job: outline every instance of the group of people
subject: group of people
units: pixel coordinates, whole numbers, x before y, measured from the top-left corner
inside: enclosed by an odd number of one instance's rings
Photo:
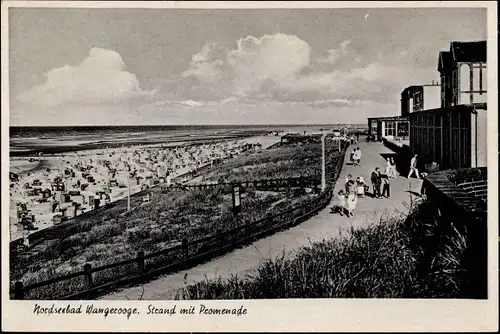
[[[362,153],[361,149],[358,147],[357,146],[350,154],[350,156],[351,164],[359,166],[361,161]]]
[[[348,175],[345,181],[345,188],[340,190],[337,195],[337,205],[332,208],[332,213],[337,212],[341,215],[354,216],[354,212],[359,198],[363,198],[369,189],[369,187],[361,176],[354,180],[351,174]],[[390,198],[391,189],[391,179],[398,177],[395,161],[393,157],[388,157],[386,167],[384,173],[382,173],[379,167],[376,167],[371,174],[370,180],[373,189],[372,198]],[[357,146],[350,154],[351,164],[359,166],[362,154],[361,149]],[[412,158],[410,164],[409,178],[415,173],[417,178],[421,178],[417,165],[417,153]]]
[[[345,184],[345,190],[343,189],[339,191],[337,196],[338,200],[338,205],[336,208],[332,208],[332,210],[335,210],[341,215],[353,216],[356,205],[359,197],[365,197],[365,194],[369,187],[366,184],[363,177],[358,177],[355,181],[350,173],[347,177],[346,177]]]
[[[390,179],[396,177],[388,173],[386,169],[386,174],[382,174],[379,167],[376,167],[374,171],[372,172],[371,177],[371,181],[373,189],[373,198],[379,198],[383,197],[388,198],[390,197]],[[389,170],[392,174],[392,165]]]
[[[347,175],[345,182],[345,189],[341,189],[337,194],[338,204],[333,210],[338,212],[341,215],[353,216],[357,204],[358,198],[363,198],[369,189],[369,187],[362,176],[358,177],[354,180],[351,173]],[[378,166],[371,174],[371,181],[373,189],[373,198],[390,198],[390,179],[397,177],[396,165],[393,158],[389,157],[387,160],[387,165],[385,170],[385,174],[382,174]],[[357,148],[353,150],[354,162],[359,165],[359,158],[361,154],[361,150]]]

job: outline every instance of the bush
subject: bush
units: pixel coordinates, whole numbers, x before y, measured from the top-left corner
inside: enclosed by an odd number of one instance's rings
[[[462,258],[466,248],[466,240],[464,235],[451,225],[444,227],[437,223],[437,218],[432,213],[431,204],[424,202],[415,208],[407,217],[403,216],[385,221],[360,229],[351,229],[347,235],[342,235],[336,239],[319,242],[303,248],[294,257],[283,254],[275,259],[268,259],[261,264],[254,273],[242,278],[234,276],[229,279],[206,280],[186,287],[178,292],[176,299],[211,299],[316,298],[459,298],[464,296],[462,287],[473,274],[465,269]]]

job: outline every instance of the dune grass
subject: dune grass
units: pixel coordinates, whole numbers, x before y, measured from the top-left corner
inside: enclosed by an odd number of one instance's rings
[[[264,261],[252,274],[242,278],[235,276],[225,279],[206,280],[192,285],[187,285],[177,293],[176,299],[256,299],[279,298],[457,298],[464,297],[463,288],[472,278],[473,274],[465,268],[462,259],[467,247],[467,237],[451,223],[440,221],[432,209],[432,203],[423,202],[413,208],[409,214],[375,223],[365,228],[348,230],[337,238],[316,243],[301,249],[295,254],[283,254],[277,258]]]

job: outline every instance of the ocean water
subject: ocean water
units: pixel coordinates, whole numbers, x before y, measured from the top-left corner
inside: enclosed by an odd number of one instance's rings
[[[340,124],[330,125],[295,125],[253,125],[223,126],[204,125],[182,126],[84,126],[62,127],[33,127],[11,126],[9,130],[10,156],[27,156],[39,153],[53,153],[110,147],[118,147],[126,145],[149,144],[226,139],[232,139],[262,135],[273,131],[296,132],[300,133],[307,132],[339,128],[346,126],[353,128],[363,127],[365,125],[344,125]]]

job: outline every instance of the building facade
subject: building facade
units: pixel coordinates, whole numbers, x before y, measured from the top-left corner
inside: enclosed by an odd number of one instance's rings
[[[427,109],[420,111],[409,112],[410,126],[410,146],[413,153],[418,153],[424,163],[436,162],[443,169],[486,167],[487,145],[486,141],[487,131],[487,91],[486,83],[487,79],[486,62],[486,40],[477,42],[451,42],[449,51],[439,52],[438,70],[441,77],[441,108]]]
[[[420,155],[421,162],[428,164],[434,162],[440,164],[440,169],[485,167],[487,160],[487,146],[486,139],[487,133],[486,104],[476,104],[472,105],[460,105],[417,112],[410,114],[410,145],[412,152]]]
[[[487,92],[486,41],[478,41],[474,42],[451,42],[449,51],[444,51],[439,53],[438,69],[441,79],[441,106],[442,108],[466,104],[483,103],[487,103]]]
[[[372,137],[376,140],[380,141],[384,138],[390,140],[398,139],[401,140],[408,140],[409,136],[409,124],[408,117],[396,116],[391,117],[386,117],[368,118],[368,135]]]
[[[441,104],[441,85],[437,82],[433,82],[428,85],[413,85],[405,88],[401,94],[401,116],[407,117],[410,113],[425,110],[439,108]]]

